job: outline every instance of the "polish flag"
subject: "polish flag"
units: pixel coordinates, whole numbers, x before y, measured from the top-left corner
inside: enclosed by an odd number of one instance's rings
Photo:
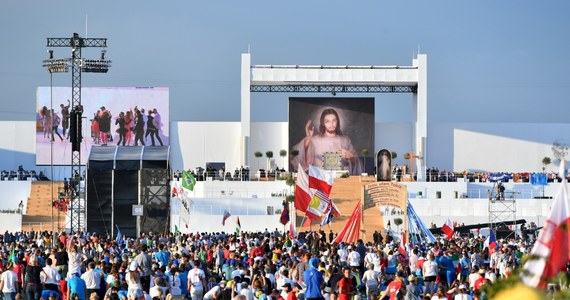
[[[449,218],[448,218],[442,228],[442,230],[446,235],[448,239],[451,239],[453,235],[454,231],[454,227],[452,223]]]
[[[334,178],[328,174],[321,169],[311,165],[309,167],[309,187],[315,189],[322,191],[328,196],[332,188]]]
[[[300,164],[299,164],[298,168],[297,179],[295,189],[295,194],[294,198],[295,208],[303,212],[306,212],[312,199],[311,192],[309,186],[309,180],[308,176]]]
[[[401,235],[399,249],[398,247],[398,252],[405,258],[407,258],[406,243],[407,245],[406,238],[406,231],[404,230]]]
[[[562,183],[558,192],[553,202],[552,208],[543,228],[541,230],[528,259],[523,267],[524,271],[521,276],[524,283],[532,287],[546,288],[548,279],[557,275],[558,273],[566,270],[566,265],[570,260],[570,235],[568,229],[570,226],[570,202],[568,195],[566,184]],[[564,161],[562,161],[560,168],[560,174],[564,175]]]

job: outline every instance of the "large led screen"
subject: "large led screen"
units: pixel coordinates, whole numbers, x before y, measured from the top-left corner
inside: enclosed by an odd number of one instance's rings
[[[83,107],[81,155],[82,165],[87,161],[92,146],[130,146],[139,145],[154,146],[169,145],[169,89],[165,87],[90,87],[81,89],[81,103]],[[53,165],[70,165],[72,149],[69,139],[69,123],[68,113],[74,108],[70,106],[71,96],[71,87],[38,87],[37,92],[36,131],[36,165],[51,165],[53,152]]]
[[[359,175],[365,171],[372,172],[374,145],[374,98],[338,98],[289,98],[289,128],[290,170],[297,171],[299,164],[306,170],[310,164],[327,170],[348,171],[353,175]],[[363,155],[366,151],[369,155]]]

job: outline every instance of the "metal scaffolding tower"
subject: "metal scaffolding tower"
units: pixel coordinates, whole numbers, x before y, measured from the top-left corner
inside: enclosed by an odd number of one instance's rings
[[[102,50],[100,59],[86,59],[82,58],[82,48],[94,47],[103,48],[107,47],[107,38],[82,38],[75,32],[71,38],[47,38],[47,48],[60,47],[64,47],[71,48],[71,57],[62,59],[53,59],[53,50],[48,50],[49,55],[49,59],[43,61],[43,66],[47,68],[50,73],[67,72],[70,66],[72,70],[72,97],[71,104],[69,137],[72,145],[71,158],[71,170],[70,183],[71,189],[69,209],[70,219],[70,228],[71,232],[83,230],[82,222],[85,222],[84,190],[81,186],[81,160],[82,120],[83,107],[81,103],[81,76],[82,72],[98,73],[106,73],[110,66],[111,61],[105,59],[106,50]]]
[[[489,191],[488,208],[490,229],[496,233],[499,230],[509,229],[511,225],[513,232],[515,232],[517,207],[516,206],[516,196],[517,192],[498,192],[497,186],[493,186],[495,187]]]

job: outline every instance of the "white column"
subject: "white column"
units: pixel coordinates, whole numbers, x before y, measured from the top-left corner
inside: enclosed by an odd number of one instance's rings
[[[417,91],[414,95],[414,106],[416,114],[415,122],[414,143],[414,150],[420,158],[417,159],[418,181],[423,181],[424,179],[427,163],[427,105],[427,54],[418,54],[417,58],[414,60],[414,64],[418,66],[418,82]]]
[[[250,164],[249,156],[250,128],[251,119],[250,114],[250,103],[251,63],[251,57],[250,53],[242,53],[241,60],[241,153],[240,158],[242,166],[249,166]]]

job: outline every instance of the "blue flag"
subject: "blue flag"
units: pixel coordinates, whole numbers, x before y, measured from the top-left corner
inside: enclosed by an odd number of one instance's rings
[[[117,229],[117,235],[115,240],[118,245],[121,246],[123,238],[124,238],[121,232],[119,227],[117,226],[119,225],[116,225]]]

